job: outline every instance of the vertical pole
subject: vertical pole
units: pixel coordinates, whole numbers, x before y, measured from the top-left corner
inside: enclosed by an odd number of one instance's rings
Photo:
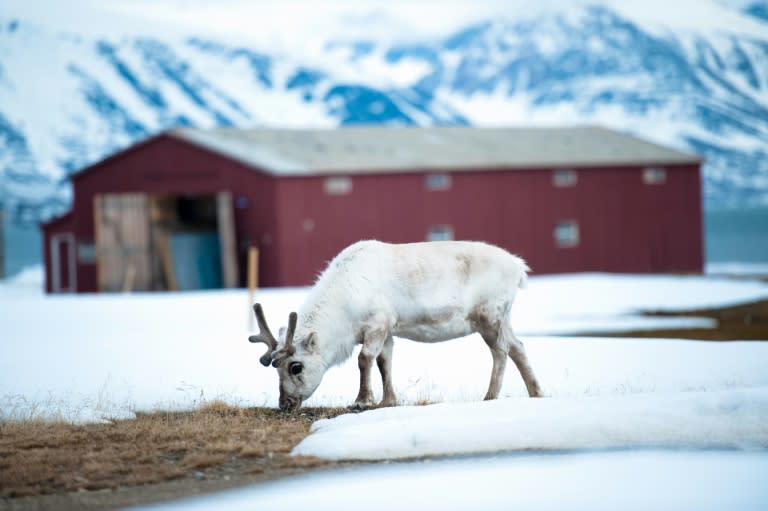
[[[126,269],[124,276],[122,288],[122,293],[129,293],[133,291],[137,271],[135,265],[129,263]]]
[[[254,315],[252,310],[254,298],[258,283],[258,270],[259,252],[257,247],[251,246],[248,251],[248,294],[248,327],[249,331],[254,329]]]
[[[236,245],[236,238],[234,222],[234,212],[231,192],[219,192],[216,197],[217,205],[217,221],[221,254],[222,272],[222,280],[224,288],[234,288],[238,286],[238,275]]]

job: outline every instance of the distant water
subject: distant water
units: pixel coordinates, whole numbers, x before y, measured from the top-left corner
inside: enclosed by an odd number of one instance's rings
[[[4,276],[9,276],[17,274],[24,268],[28,266],[38,265],[42,263],[42,238],[40,230],[36,226],[22,227],[10,222],[6,218],[3,228],[3,233],[5,252]]]
[[[706,258],[707,262],[733,262],[768,263],[768,207],[760,208],[717,210],[709,210],[705,212],[705,234]]]
[[[718,210],[706,210],[705,215],[705,254],[707,263],[737,262],[752,263],[768,263],[768,207],[761,208]],[[42,260],[41,248],[42,244],[40,230],[36,227],[20,227],[6,220],[4,228],[5,246],[5,276],[14,275],[27,266],[41,264]]]

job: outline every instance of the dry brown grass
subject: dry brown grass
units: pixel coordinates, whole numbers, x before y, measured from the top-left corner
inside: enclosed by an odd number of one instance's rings
[[[181,478],[190,475],[236,467],[236,471],[256,473],[289,467],[313,467],[325,463],[319,460],[289,457],[290,450],[308,434],[311,423],[318,419],[337,415],[346,410],[304,408],[294,414],[285,414],[270,408],[238,408],[219,402],[211,402],[194,411],[141,413],[135,419],[115,421],[111,423],[78,425],[33,421],[0,423],[0,496],[4,498],[132,486]]]

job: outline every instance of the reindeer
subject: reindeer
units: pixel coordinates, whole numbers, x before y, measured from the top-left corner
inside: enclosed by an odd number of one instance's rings
[[[529,363],[522,343],[513,333],[510,323],[510,311],[517,289],[525,286],[529,269],[523,260],[497,247],[479,242],[450,241],[401,244],[389,244],[371,240],[358,242],[341,251],[322,273],[298,313],[291,311],[287,327],[278,332],[279,341],[271,334],[261,304],[253,305],[260,333],[249,337],[250,343],[262,342],[269,347],[259,362],[277,369],[280,383],[279,406],[282,411],[293,411],[316,391],[326,370],[348,359],[357,344],[363,345],[358,358],[360,385],[354,408],[360,409],[373,405],[370,376],[374,359],[381,374],[383,386],[382,406],[393,406],[397,402],[391,378],[393,336],[429,343],[445,341],[478,332],[491,350],[493,364],[490,383],[484,399],[496,399],[501,389],[507,354],[515,362],[531,397],[540,397],[542,393]]]

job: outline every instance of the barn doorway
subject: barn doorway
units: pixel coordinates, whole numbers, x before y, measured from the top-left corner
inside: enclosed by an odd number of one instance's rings
[[[53,235],[50,241],[52,284],[51,288],[53,293],[76,292],[76,287],[75,240],[73,233],[66,232]]]
[[[104,291],[135,291],[211,289],[238,286],[238,273],[234,242],[235,236],[231,195],[227,192],[207,195],[155,195],[136,193],[98,195],[95,206],[97,259],[99,290]]]

